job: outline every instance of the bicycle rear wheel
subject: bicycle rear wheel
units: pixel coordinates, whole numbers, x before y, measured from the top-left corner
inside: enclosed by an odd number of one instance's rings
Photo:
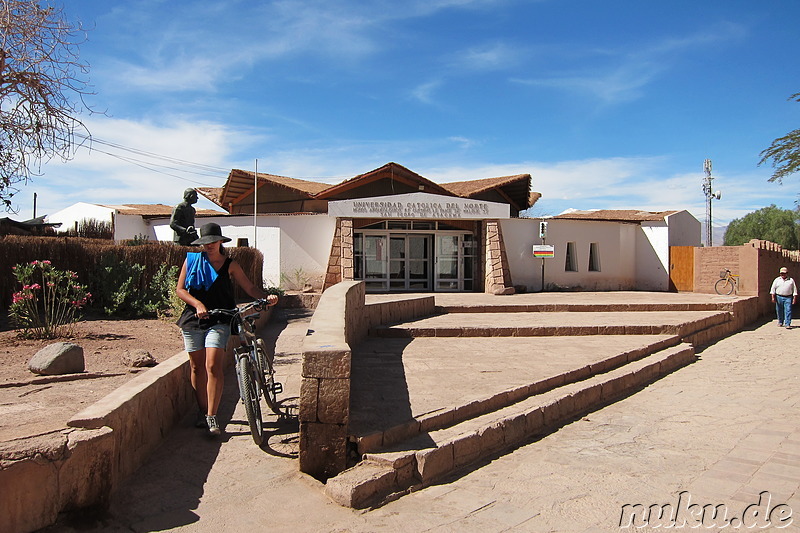
[[[277,398],[277,394],[281,388],[280,384],[276,384],[274,375],[273,356],[269,353],[264,344],[263,340],[259,338],[256,341],[258,359],[262,368],[264,379],[264,397],[269,408],[277,415],[282,416],[283,414],[278,405]]]
[[[731,279],[727,278],[723,278],[718,280],[715,284],[715,290],[717,294],[724,295],[730,295],[734,290],[734,283]]]
[[[241,391],[240,391],[252,437],[255,443],[260,446],[263,441],[263,424],[262,415],[259,403],[256,381],[257,377],[253,375],[255,370],[252,366],[248,355],[244,354],[237,359],[236,364],[236,371],[238,375]]]

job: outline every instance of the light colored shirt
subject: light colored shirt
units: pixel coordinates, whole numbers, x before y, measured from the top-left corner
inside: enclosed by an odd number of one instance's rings
[[[773,282],[770,290],[770,294],[774,295],[776,294],[782,296],[795,296],[798,294],[797,287],[793,279],[788,276],[784,279],[779,276]]]

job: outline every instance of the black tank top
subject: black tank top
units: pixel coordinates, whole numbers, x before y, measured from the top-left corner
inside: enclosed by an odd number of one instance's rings
[[[217,277],[208,290],[202,289],[189,289],[189,293],[203,303],[208,310],[217,309],[231,309],[236,307],[233,288],[229,273],[230,258],[226,258],[225,262],[217,273]],[[226,323],[230,321],[230,317],[220,316],[210,316],[201,320],[197,318],[195,308],[187,304],[177,322],[181,328],[191,330],[208,330],[211,326],[221,323]]]

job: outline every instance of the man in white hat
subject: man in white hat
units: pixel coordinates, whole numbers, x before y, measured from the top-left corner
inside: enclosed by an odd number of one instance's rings
[[[792,311],[792,305],[796,303],[798,293],[796,284],[792,278],[788,276],[788,269],[785,267],[780,267],[779,276],[773,282],[770,291],[772,302],[776,304],[776,310],[779,328],[784,326],[788,329],[791,329]]]

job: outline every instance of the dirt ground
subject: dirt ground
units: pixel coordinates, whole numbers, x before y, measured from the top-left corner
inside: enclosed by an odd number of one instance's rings
[[[77,323],[74,338],[47,340],[29,340],[20,338],[15,330],[4,328],[0,331],[0,442],[61,430],[68,419],[147,368],[128,368],[123,362],[123,356],[133,349],[143,349],[149,352],[157,362],[161,362],[184,350],[179,328],[171,321],[157,319],[111,320],[90,318]],[[73,342],[84,349],[85,373],[60,376],[39,376],[28,370],[28,362],[38,350],[53,342]]]

